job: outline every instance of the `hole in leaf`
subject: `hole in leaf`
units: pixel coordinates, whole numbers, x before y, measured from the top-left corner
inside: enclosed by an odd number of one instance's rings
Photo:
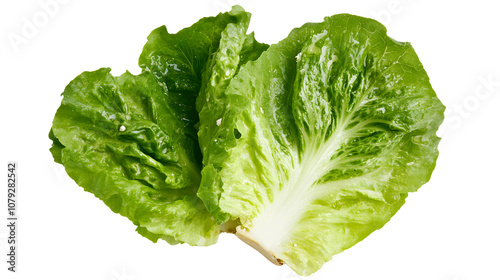
[[[235,139],[240,139],[242,135],[239,131],[235,128],[233,132],[234,132]]]

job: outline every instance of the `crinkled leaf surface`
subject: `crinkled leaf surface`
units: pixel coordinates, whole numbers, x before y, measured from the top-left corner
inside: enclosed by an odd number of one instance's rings
[[[93,72],[84,72],[72,81],[64,90],[62,103],[55,116],[50,136],[55,141],[52,150],[55,160],[63,164],[69,176],[87,191],[99,198],[114,211],[130,219],[138,228],[138,232],[154,241],[161,237],[171,243],[186,242],[193,245],[207,245],[215,243],[219,232],[219,228],[196,195],[200,179],[200,165],[195,159],[194,151],[197,146],[196,141],[180,133],[183,126],[182,121],[175,117],[175,107],[168,105],[166,96],[162,88],[149,72],[136,76],[126,73],[119,77],[113,77],[107,67]]]
[[[182,30],[175,34],[169,34],[164,26],[153,31],[149,37],[140,58],[139,63],[144,70],[152,73],[168,93],[169,102],[178,106],[178,117],[186,123],[185,133],[190,137],[197,138],[196,124],[200,121],[192,99],[196,98],[196,108],[201,109],[207,101],[207,95],[214,95],[224,90],[231,79],[237,73],[241,66],[256,59],[267,49],[268,45],[256,41],[253,33],[247,35],[246,33],[250,20],[250,13],[245,12],[241,7],[235,5],[229,13],[221,14],[214,18],[204,18],[189,28]],[[199,196],[212,197],[218,195],[211,192],[202,192]],[[205,110],[206,117],[211,118],[211,110],[208,106]],[[208,208],[213,204],[207,203]]]
[[[444,108],[431,87],[428,77],[410,44],[397,42],[388,37],[385,28],[376,21],[344,14],[326,18],[323,23],[308,24],[292,31],[286,39],[272,46],[257,59],[242,66],[230,81],[224,82],[221,78],[234,67],[222,65],[210,74],[218,83],[209,83],[201,96],[199,141],[203,156],[204,165],[200,189],[198,193],[219,223],[231,220],[239,221],[238,234],[258,246],[268,257],[282,260],[300,275],[309,275],[317,270],[334,255],[352,246],[386,223],[403,204],[409,192],[415,191],[429,180],[438,154],[437,147],[439,140],[435,133],[442,121]]]
[[[250,19],[250,13],[245,12],[241,7],[235,6],[229,13],[222,13],[215,17],[207,17],[202,19],[188,28],[183,29],[174,34],[170,34],[164,25],[151,32],[139,60],[139,64],[143,70],[151,72],[168,93],[169,102],[175,104],[178,108],[175,113],[178,119],[184,120],[185,128],[184,133],[195,139],[197,138],[195,126],[198,122],[198,114],[195,108],[195,101],[201,88],[203,72],[213,55],[218,50],[221,38],[223,32],[232,32],[226,30],[242,29],[246,32]],[[253,35],[249,40],[247,49],[250,57],[255,53],[254,49],[259,49],[259,44],[251,40]],[[245,33],[232,35],[246,37]]]
[[[225,110],[226,106],[231,106],[232,104],[226,102],[224,93],[229,83],[239,70],[241,66],[250,61],[257,59],[268,46],[255,41],[253,34],[245,36],[247,26],[241,24],[239,25],[228,25],[228,28],[221,33],[221,39],[219,49],[212,57],[203,74],[203,79],[202,88],[197,99],[196,107],[200,112],[200,124],[203,129],[200,133],[200,140],[205,139],[209,139],[205,136],[207,131],[216,131],[221,124],[221,119],[214,120],[215,113]],[[225,216],[218,222],[225,222],[228,218],[227,214],[221,213],[215,203],[220,195],[219,189],[210,187],[198,191],[198,196],[204,200],[207,207],[212,214],[216,216]],[[234,137],[227,138],[211,139],[219,144],[211,147],[221,147],[225,146],[224,142],[233,140]],[[219,154],[214,150],[210,154]]]
[[[55,117],[49,137],[54,141],[51,151],[56,161],[64,165],[68,174],[81,186],[101,199],[114,211],[127,217],[138,226],[137,232],[154,241],[161,237],[170,243],[186,242],[192,245],[207,245],[215,243],[220,229],[196,195],[200,179],[201,160],[195,125],[198,121],[198,115],[195,109],[195,100],[201,86],[202,73],[218,48],[222,32],[236,28],[244,31],[240,34],[246,45],[241,54],[245,61],[256,59],[266,46],[255,41],[252,35],[245,35],[250,17],[241,7],[235,7],[231,12],[205,18],[175,34],[169,34],[164,26],[154,30],[149,37],[139,61],[144,73],[136,77],[128,73],[116,78],[109,74],[109,69],[103,69],[93,72],[84,72],[67,86],[62,103]]]

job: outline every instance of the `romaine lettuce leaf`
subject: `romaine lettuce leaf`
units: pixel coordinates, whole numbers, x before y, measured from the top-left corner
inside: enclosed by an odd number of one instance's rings
[[[52,150],[55,160],[63,164],[68,175],[87,191],[99,198],[114,211],[130,219],[138,228],[138,232],[154,241],[161,237],[171,243],[186,242],[193,245],[207,245],[215,243],[220,229],[196,195],[200,179],[200,163],[195,160],[194,152],[197,146],[196,141],[178,132],[183,128],[183,122],[174,116],[175,107],[169,106],[165,93],[152,75],[148,72],[135,76],[127,72],[119,77],[111,76],[109,67],[92,72],[84,72],[72,81],[65,89],[62,102],[54,118],[50,136],[54,143]]]
[[[251,16],[240,7],[236,6],[228,13],[222,13],[214,17],[203,18],[192,26],[184,29],[175,34],[169,34],[164,26],[152,31],[139,59],[143,74],[136,76],[126,73],[119,77],[113,77],[107,67],[93,72],[84,72],[67,86],[61,106],[55,116],[49,138],[53,140],[51,151],[55,161],[64,165],[68,174],[81,186],[101,199],[114,211],[128,218],[138,226],[137,232],[154,241],[161,238],[172,244],[186,242],[192,245],[209,245],[215,243],[220,229],[196,195],[200,180],[201,155],[197,141],[197,129],[198,115],[194,104],[202,83],[204,69],[209,69],[224,32],[226,38],[234,29],[239,32],[228,36],[245,43],[239,53],[242,64],[255,59],[266,49],[267,45],[256,42],[252,34],[245,35]]]
[[[260,251],[275,263],[286,263],[299,274],[308,275],[316,271],[334,255],[352,246],[386,223],[403,204],[409,192],[415,191],[429,180],[438,155],[436,130],[442,121],[444,108],[431,87],[427,74],[410,44],[397,42],[387,36],[385,27],[373,20],[344,14],[330,17],[321,23],[310,23],[292,31],[289,36],[234,72],[234,63],[225,63],[238,58],[234,53],[224,52],[215,55],[230,57],[217,63],[222,67],[213,67],[207,84],[197,101],[200,114],[199,142],[203,156],[202,180],[198,194],[219,224],[232,220],[238,222],[237,235]]]
[[[220,126],[220,120],[213,121],[213,113],[223,110],[228,104],[224,98],[224,93],[230,81],[239,70],[242,65],[259,57],[262,51],[266,50],[268,46],[257,43],[252,34],[245,36],[248,23],[245,25],[230,25],[221,33],[221,37],[219,49],[212,57],[203,74],[202,88],[196,102],[196,107],[200,112],[200,124],[203,129],[200,133],[200,139],[209,139],[203,134],[207,131],[216,131],[218,126]],[[198,192],[198,196],[204,200],[207,207],[214,216],[227,215],[219,212],[215,203],[220,195],[218,189],[209,187]],[[232,140],[233,138],[210,139],[215,141],[221,141],[218,146],[222,147],[226,146],[223,142]],[[202,148],[208,147],[200,142]],[[206,150],[201,153],[207,155]],[[210,154],[217,154],[214,150]],[[228,217],[222,218],[226,222]]]
[[[199,120],[193,99],[196,98],[196,108],[200,110],[207,101],[207,91],[222,91],[241,66],[258,58],[269,46],[256,41],[253,33],[246,35],[251,14],[246,12],[239,6],[234,6],[229,13],[221,14],[214,18],[204,18],[189,28],[180,31],[176,34],[169,34],[164,26],[153,31],[149,37],[140,58],[139,63],[143,70],[151,72],[168,93],[169,102],[178,106],[178,118],[186,122],[186,129],[184,133],[190,137],[197,139],[196,130]],[[203,192],[201,196],[212,197],[216,194],[211,192]],[[211,112],[208,105],[204,110],[210,118]],[[210,92],[211,97],[217,93]],[[206,203],[209,208],[213,204]],[[223,102],[218,105],[224,106]]]

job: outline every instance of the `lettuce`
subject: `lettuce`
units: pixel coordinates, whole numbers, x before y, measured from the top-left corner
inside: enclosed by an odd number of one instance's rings
[[[54,118],[51,137],[54,141],[52,150],[55,160],[63,164],[69,176],[87,191],[92,193],[103,201],[114,211],[128,218],[138,226],[138,232],[154,241],[161,238],[171,243],[185,242],[197,245],[207,245],[215,243],[219,232],[219,228],[196,195],[200,178],[200,163],[195,160],[196,140],[179,133],[184,124],[174,117],[173,109],[165,105],[166,101],[164,91],[149,72],[136,76],[127,72],[119,77],[111,76],[109,67],[95,71],[82,73],[67,86],[63,94],[64,98]]]
[[[388,222],[404,203],[409,193],[416,191],[429,180],[438,156],[436,131],[443,120],[444,107],[430,85],[428,76],[410,44],[398,42],[387,36],[385,27],[373,20],[346,14],[332,16],[319,23],[309,23],[295,29],[279,43],[269,46],[256,41],[253,33],[247,34],[251,15],[237,5],[229,12],[206,18],[172,35],[164,25],[152,31],[139,59],[142,74],[136,75],[127,73],[115,78],[107,67],[79,75],[65,89],[49,135],[53,142],[51,151],[56,162],[63,164],[69,176],[87,191],[99,198],[114,211],[130,219],[137,227],[138,232],[153,241],[163,239],[172,244],[210,245],[215,243],[221,231],[232,232],[276,264],[287,264],[300,275],[311,275],[335,255],[352,246]]]
[[[323,23],[308,24],[292,31],[286,39],[272,46],[255,61],[242,66],[237,74],[223,86],[211,83],[198,98],[205,102],[200,111],[199,141],[203,156],[202,180],[198,194],[218,222],[237,221],[236,234],[277,264],[286,263],[299,274],[308,275],[317,270],[334,255],[352,246],[386,223],[403,204],[409,192],[413,192],[429,180],[438,154],[437,147],[439,140],[435,133],[442,121],[444,108],[431,87],[428,77],[410,44],[397,42],[386,36],[386,29],[376,21],[355,16],[342,14],[326,18]],[[212,80],[220,80],[233,66],[223,66],[211,71]]]
[[[172,244],[185,242],[192,245],[209,245],[216,242],[220,229],[197,195],[201,174],[201,155],[197,141],[197,130],[198,114],[195,108],[195,101],[201,86],[203,69],[217,49],[223,32],[238,27],[246,47],[242,54],[246,61],[256,58],[268,45],[256,43],[252,35],[244,35],[251,15],[240,8],[235,8],[231,12],[205,18],[175,34],[169,34],[164,26],[156,29],[151,33],[140,57],[139,62],[144,71],[138,76],[126,73],[119,77],[113,77],[108,68],[82,73],[65,88],[61,105],[55,116],[49,136],[53,141],[51,151],[56,162],[63,164],[69,176],[87,191],[99,198],[114,211],[130,219],[137,227],[138,232],[155,242],[161,238]]]

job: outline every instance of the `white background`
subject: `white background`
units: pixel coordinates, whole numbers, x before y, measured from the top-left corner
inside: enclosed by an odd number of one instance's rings
[[[430,77],[433,87],[447,108],[447,118],[440,132],[443,137],[437,166],[430,182],[409,196],[406,204],[386,226],[352,248],[336,256],[309,279],[368,280],[422,280],[498,280],[500,259],[500,132],[499,8],[494,1],[369,0],[363,1],[276,1],[266,0],[142,1],[24,0],[20,1],[2,1],[0,5],[0,82],[1,145],[0,174],[5,174],[7,160],[18,161],[19,183],[18,273],[7,273],[6,268],[6,176],[2,175],[0,195],[0,279],[91,279],[102,280],[211,279],[300,279],[287,266],[275,267],[258,253],[229,234],[221,235],[218,244],[209,247],[171,246],[164,242],[155,244],[138,235],[128,220],[112,212],[91,194],[85,192],[66,176],[62,167],[54,163],[48,149],[51,144],[47,136],[53,116],[61,100],[60,94],[68,82],[83,71],[111,67],[116,76],[128,69],[135,74],[139,73],[137,61],[149,31],[164,24],[172,34],[206,16],[211,16],[237,3],[253,14],[250,31],[255,31],[258,41],[274,43],[285,37],[291,29],[309,21],[321,21],[324,16],[345,12],[379,19],[387,26],[389,35],[399,41],[411,41]],[[43,3],[57,3],[47,8]]]

